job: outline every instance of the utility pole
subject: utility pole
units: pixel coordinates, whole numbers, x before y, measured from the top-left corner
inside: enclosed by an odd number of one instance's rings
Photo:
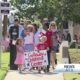
[[[1,60],[2,56],[1,58],[2,49],[1,46],[2,34],[2,15],[0,15],[0,69],[1,67],[2,62]]]

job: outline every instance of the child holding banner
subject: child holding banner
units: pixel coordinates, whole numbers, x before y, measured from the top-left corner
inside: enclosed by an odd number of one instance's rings
[[[19,73],[22,73],[22,69],[24,62],[24,47],[23,43],[24,43],[22,38],[18,38],[16,44],[17,53],[15,61],[15,65],[16,63],[18,65]]]
[[[24,41],[25,53],[25,60],[24,67],[26,71],[32,70],[31,69],[32,67],[30,63],[30,59],[29,56],[32,51],[34,51],[34,39],[33,26],[34,25],[30,24],[26,26],[28,27],[25,28],[25,34]]]
[[[45,70],[43,71],[46,72],[46,68],[48,64],[47,53],[47,49],[48,49],[47,43],[45,43],[47,39],[46,36],[41,36],[39,40],[39,43],[37,45],[37,49],[39,52],[42,51],[41,55],[43,52],[43,65],[39,67],[38,68],[38,72],[41,73],[41,69]],[[46,52],[44,52],[45,50]],[[45,57],[45,58],[44,59],[44,57]],[[45,65],[45,63],[46,63],[46,64]]]

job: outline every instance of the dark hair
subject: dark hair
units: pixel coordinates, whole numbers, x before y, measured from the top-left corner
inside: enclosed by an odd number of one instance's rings
[[[44,23],[43,25],[43,29],[48,29],[49,27],[49,23]]]
[[[44,25],[48,27],[49,27],[49,23],[45,23]]]
[[[16,19],[14,21],[16,22],[20,20]]]
[[[16,42],[16,45],[19,45],[19,43],[18,43],[21,39],[22,41],[22,38],[18,38]]]
[[[28,24],[31,24],[31,20],[26,20]]]
[[[32,24],[37,32],[38,29],[40,27],[35,23]]]

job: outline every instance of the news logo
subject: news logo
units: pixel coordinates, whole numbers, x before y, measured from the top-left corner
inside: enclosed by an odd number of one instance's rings
[[[58,64],[55,69],[54,72],[70,72],[73,73],[71,72],[78,73],[80,72],[80,64]]]

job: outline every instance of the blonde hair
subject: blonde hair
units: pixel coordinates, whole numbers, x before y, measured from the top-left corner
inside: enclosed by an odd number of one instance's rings
[[[42,40],[46,41],[47,39],[47,37],[46,36],[42,36],[38,39],[41,41],[44,41]]]
[[[26,25],[33,23],[29,20],[25,20],[24,23]]]
[[[34,28],[32,24],[27,25],[27,29],[26,27],[27,31],[29,28],[30,32],[33,32]]]
[[[32,23],[31,20],[25,20],[24,22],[24,26],[26,26]]]
[[[56,30],[57,29],[57,25],[55,21],[51,21],[49,27],[54,26],[55,26]]]

